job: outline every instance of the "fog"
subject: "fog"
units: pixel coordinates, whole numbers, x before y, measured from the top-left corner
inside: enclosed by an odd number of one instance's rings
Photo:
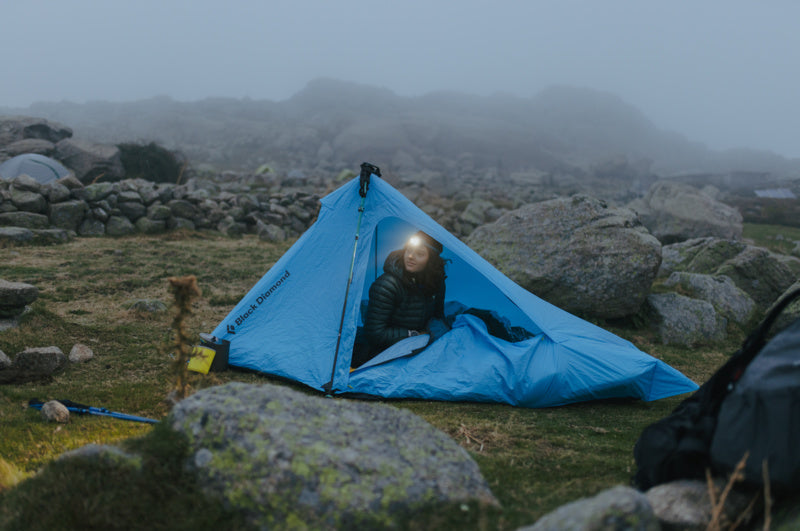
[[[411,0],[388,2],[362,0],[226,1],[165,1],[110,2],[103,0],[7,2],[2,5],[3,27],[0,36],[5,74],[0,85],[0,107],[24,108],[35,102],[132,101],[164,94],[182,102],[217,97],[285,100],[315,78],[328,77],[382,87],[408,97],[446,89],[482,96],[500,92],[528,97],[551,85],[569,85],[611,92],[643,111],[655,124],[716,149],[743,147],[770,150],[788,157],[800,157],[800,75],[798,69],[800,2],[777,0],[766,2],[727,0],[652,2],[616,0],[460,0]]]

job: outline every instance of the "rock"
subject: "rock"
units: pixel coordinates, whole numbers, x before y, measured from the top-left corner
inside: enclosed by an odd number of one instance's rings
[[[41,408],[41,415],[46,422],[69,423],[70,413],[66,406],[57,400],[52,400],[43,404]]]
[[[81,199],[86,201],[91,204],[98,202],[106,198],[117,190],[119,186],[115,183],[105,182],[100,182],[87,185],[79,193]]]
[[[664,244],[668,244],[700,237],[714,237],[724,239],[741,239],[743,218],[736,208],[724,204],[705,194],[696,188],[683,183],[661,180],[654,183],[643,198],[627,205],[638,213],[642,223]]]
[[[1,247],[8,243],[15,244],[24,244],[33,242],[34,235],[32,230],[20,227],[0,227],[0,247]]]
[[[156,220],[146,217],[139,217],[134,224],[137,231],[144,234],[156,234],[163,233],[166,229],[166,220]]]
[[[684,290],[690,291],[693,297],[711,303],[719,314],[727,319],[740,325],[746,324],[754,316],[755,304],[749,295],[737,287],[729,277],[722,275],[716,276],[684,272],[673,272],[664,284],[668,287],[678,286]]]
[[[135,228],[129,219],[122,216],[111,216],[106,224],[106,229],[105,231],[107,235],[116,237],[129,235],[135,233]]]
[[[83,344],[75,343],[70,351],[68,358],[70,362],[75,363],[81,363],[89,360],[93,358],[93,352],[89,346]]]
[[[188,219],[177,217],[173,217],[168,220],[167,224],[167,228],[171,230],[195,230],[196,227],[193,221]]]
[[[243,223],[236,222],[232,216],[228,216],[219,222],[216,228],[218,231],[228,236],[235,237],[241,236],[245,233],[247,228],[245,224]]]
[[[39,193],[20,189],[13,186],[10,191],[11,193],[11,203],[18,209],[26,212],[41,213],[46,213],[48,205],[47,201],[43,195]],[[16,178],[25,177],[24,175]]]
[[[786,307],[785,307],[772,326],[770,331],[770,335],[773,335],[800,317],[800,299],[796,299]],[[766,314],[770,313],[775,306],[788,295],[800,289],[800,280],[798,280],[783,293],[765,313]]]
[[[3,370],[9,368],[12,364],[12,360],[1,350],[0,351],[0,370]]]
[[[38,287],[29,284],[18,282],[11,282],[0,278],[0,317],[14,317],[22,314],[26,306],[34,302],[38,297]]]
[[[466,240],[467,244],[513,280],[538,296],[570,312],[585,316],[605,318],[616,318],[636,313],[644,302],[661,263],[661,244],[638,221],[633,210],[608,207],[603,201],[584,195],[525,205],[503,215],[496,222],[476,228]]]
[[[50,205],[50,209],[49,224],[54,227],[69,230],[76,232],[88,208],[85,202],[80,200],[72,200],[58,203],[54,203]]]
[[[148,207],[146,215],[148,219],[155,221],[165,221],[169,219],[172,215],[172,210],[168,206],[158,203],[153,203]]]
[[[178,199],[169,201],[166,205],[170,210],[172,215],[175,217],[190,219],[194,218],[197,214],[197,210],[192,203],[184,200],[179,200]]]
[[[749,294],[760,308],[767,308],[800,277],[800,259],[779,255],[763,248],[748,246],[746,249],[720,266],[714,273],[730,277],[736,285]]]
[[[65,185],[63,181],[52,181],[42,186],[42,193],[46,198],[51,207],[51,212],[54,203],[60,203],[68,200],[71,196],[71,190]]]
[[[141,202],[129,201],[119,201],[117,207],[123,216],[134,222],[142,217],[146,215],[147,209]]]
[[[145,313],[165,313],[168,309],[166,304],[159,300],[151,299],[139,299],[128,303],[124,306],[128,309],[136,312]]]
[[[39,245],[46,245],[64,243],[70,241],[75,231],[69,231],[65,229],[42,229],[40,230],[33,230],[33,239],[32,243]]]
[[[128,468],[138,470],[142,469],[142,458],[140,455],[127,452],[118,447],[110,445],[102,445],[93,443],[62,454],[58,458],[59,461],[71,459],[81,459],[99,462],[116,467]]]
[[[202,490],[244,516],[256,528],[338,528],[346,521],[367,513],[383,526],[390,525],[394,512],[412,509],[417,504],[474,500],[496,505],[496,501],[475,463],[465,450],[444,434],[410,412],[381,404],[319,398],[270,384],[251,385],[233,383],[202,390],[177,404],[166,421],[170,426],[188,437],[190,452],[187,467],[193,471]]]
[[[43,214],[23,211],[16,211],[14,212],[10,212],[0,213],[0,225],[5,226],[10,226],[28,229],[44,229],[49,227],[49,220],[47,216]]]
[[[658,276],[667,276],[675,271],[679,271],[729,277],[737,287],[749,295],[755,303],[757,311],[762,312],[767,308],[790,286],[800,277],[800,260],[794,257],[773,253],[767,249],[729,240],[721,240],[714,238],[702,238],[664,246],[662,250],[663,262]]]
[[[67,359],[63,352],[56,346],[47,347],[27,348],[17,354],[12,364],[12,369],[22,373],[37,377],[51,375],[59,371],[65,367]]]
[[[52,122],[41,118],[18,116],[5,116],[0,118],[0,146],[10,144],[17,141],[25,139],[39,139],[54,143],[72,136],[72,129],[64,126],[56,122]]]
[[[646,496],[633,488],[622,486],[617,486],[604,491],[593,497],[581,499],[563,506],[539,519],[534,525],[521,528],[517,531],[599,531],[622,530],[660,531],[661,527]]]
[[[656,324],[661,340],[665,344],[677,344],[690,347],[699,344],[721,341],[727,337],[726,327],[728,321],[718,314],[714,308],[709,302],[698,300],[674,293],[652,294],[647,297],[647,310]]]
[[[55,143],[41,139],[23,139],[0,147],[0,153],[4,154],[10,158],[22,154],[26,154],[30,153],[43,155],[49,157],[55,152]]]
[[[104,235],[106,231],[106,227],[104,222],[98,219],[86,218],[81,224],[78,229],[78,234],[82,236],[100,236]]]
[[[476,226],[478,226],[490,221],[494,221],[489,213],[494,209],[494,205],[489,201],[481,199],[477,199],[470,202],[459,216],[459,219],[463,222]]]
[[[121,180],[124,176],[124,169],[121,162],[121,157],[119,148],[113,145],[98,144],[82,140],[69,138],[59,141],[56,145],[56,158],[75,172],[75,176],[84,184],[88,184],[97,179],[102,179],[107,182]]]
[[[30,192],[37,194],[40,194],[42,189],[42,184],[34,178],[26,174],[21,174],[10,180],[12,188],[19,191]]]
[[[658,276],[667,277],[674,271],[683,271],[710,274],[726,261],[741,253],[748,245],[744,243],[730,240],[723,240],[709,237],[688,240],[678,243],[662,246],[662,262]]]
[[[83,188],[83,184],[73,175],[75,174],[70,174],[66,176],[56,180],[55,182],[64,186],[69,189],[71,193],[79,192]]]
[[[711,518],[712,508],[707,485],[705,481],[695,480],[678,480],[651,488],[647,491],[646,496],[655,514],[665,529],[692,531],[702,531],[706,530]],[[727,529],[746,508],[750,500],[751,496],[732,490],[723,508],[723,519],[729,524],[720,526],[720,529]],[[725,485],[717,479],[715,486],[717,493],[721,492]]]
[[[257,235],[261,241],[274,242],[281,242],[286,240],[286,232],[279,226],[272,224],[266,224],[259,220],[257,221]]]

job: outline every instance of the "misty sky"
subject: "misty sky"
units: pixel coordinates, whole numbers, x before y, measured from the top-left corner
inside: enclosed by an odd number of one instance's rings
[[[336,0],[209,1],[141,0],[130,2],[107,0],[0,0],[2,64],[6,74],[0,82],[0,107],[25,107],[36,101],[129,101],[165,95],[184,102],[218,96],[278,100],[287,99],[316,77],[329,77],[388,88],[401,96],[412,96],[439,90],[454,90],[480,95],[504,92],[528,98],[553,83],[607,90],[642,110],[658,127],[676,131],[713,149],[744,147],[771,150],[786,156],[800,157],[800,2],[793,0],[724,0],[651,2],[639,0]]]

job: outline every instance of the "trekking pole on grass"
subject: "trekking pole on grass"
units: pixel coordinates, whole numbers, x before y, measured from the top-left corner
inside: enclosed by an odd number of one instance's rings
[[[69,400],[57,400],[62,404],[70,411],[80,414],[88,414],[92,415],[113,417],[118,419],[155,424],[158,420],[111,411],[105,408],[100,408],[76,403]],[[41,410],[44,403],[37,399],[31,399],[28,406]]]
[[[365,208],[365,202],[370,182],[371,175],[381,176],[380,168],[370,163],[365,162],[361,164],[361,170],[359,182],[359,194],[361,197],[361,202],[358,209],[359,215],[356,229],[353,249],[344,299],[338,331],[337,339],[331,373],[331,378],[329,382],[323,386],[323,390],[329,395],[332,391],[333,381],[335,376],[335,372],[340,346],[342,333],[350,287],[353,277],[354,264],[356,256],[361,224]]]

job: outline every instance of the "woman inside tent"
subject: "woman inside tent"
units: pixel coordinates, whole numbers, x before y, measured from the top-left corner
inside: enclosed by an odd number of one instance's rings
[[[390,346],[405,338],[429,332],[434,339],[447,330],[444,323],[445,261],[441,258],[442,244],[423,232],[419,230],[403,247],[390,253],[384,264],[384,273],[376,279],[369,290],[369,300],[363,329],[359,329],[351,365],[355,368],[365,363]]]

